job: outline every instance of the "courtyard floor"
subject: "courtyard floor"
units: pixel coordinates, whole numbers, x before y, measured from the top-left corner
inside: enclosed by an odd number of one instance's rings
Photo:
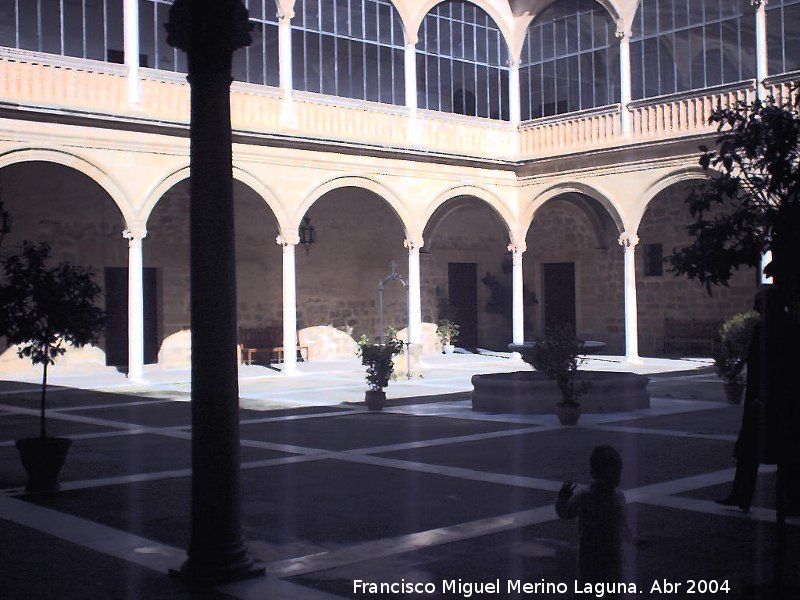
[[[29,599],[241,598],[245,599],[406,598],[514,598],[546,596],[516,592],[515,583],[566,583],[568,592],[548,594],[554,598],[596,598],[596,594],[575,594],[577,535],[575,523],[559,521],[552,506],[563,479],[588,484],[588,456],[595,444],[610,443],[619,449],[625,462],[622,482],[637,543],[627,550],[626,581],[637,584],[640,598],[691,598],[689,580],[727,582],[728,592],[695,594],[708,598],[748,598],[750,584],[769,581],[774,560],[774,468],[763,466],[753,507],[748,514],[716,505],[712,499],[727,495],[733,475],[732,450],[742,411],[724,401],[720,381],[701,363],[650,362],[636,369],[651,372],[651,408],[628,413],[583,415],[577,427],[560,427],[554,416],[486,415],[470,411],[468,373],[511,369],[513,360],[456,359],[429,365],[423,378],[389,384],[390,407],[382,413],[369,413],[360,402],[365,386],[350,364],[321,373],[304,364],[296,377],[254,372],[241,381],[242,525],[247,547],[266,567],[267,576],[210,590],[190,589],[166,573],[182,564],[189,540],[190,422],[187,384],[176,375],[135,387],[108,380],[52,389],[48,414],[50,434],[73,438],[59,494],[23,495],[25,478],[13,440],[37,434],[38,387],[33,383],[0,381],[0,598]],[[800,586],[800,518],[788,520],[788,578]],[[428,584],[433,593],[383,595],[356,588],[355,582]],[[593,359],[600,368],[619,368],[612,358]]]

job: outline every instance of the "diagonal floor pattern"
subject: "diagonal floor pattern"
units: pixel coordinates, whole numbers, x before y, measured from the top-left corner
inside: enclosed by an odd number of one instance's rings
[[[570,590],[557,597],[588,597],[574,592],[576,524],[558,521],[552,504],[563,479],[588,484],[588,457],[593,445],[612,442],[624,456],[623,483],[638,543],[628,549],[626,579],[644,592],[638,597],[662,597],[650,591],[653,581],[727,580],[730,598],[745,597],[747,583],[770,578],[774,555],[774,468],[763,467],[753,508],[749,514],[717,506],[712,500],[727,493],[733,474],[732,450],[742,410],[723,401],[712,375],[693,373],[654,376],[651,383],[652,408],[628,413],[583,415],[578,427],[564,428],[550,415],[484,415],[471,412],[468,393],[396,399],[383,414],[370,413],[357,403],[308,405],[270,410],[241,409],[243,529],[249,548],[266,565],[267,577],[210,590],[189,590],[163,574],[181,564],[188,541],[190,423],[186,401],[61,388],[47,417],[52,432],[74,439],[58,495],[23,495],[24,477],[12,440],[36,433],[36,388],[22,383],[0,382],[0,532],[0,570],[11,573],[2,586],[11,598],[333,598],[396,597],[366,593],[353,582],[411,582],[431,591],[397,597],[525,597],[513,587],[515,581],[564,583]],[[799,578],[800,521],[789,519],[790,576]],[[500,581],[501,590],[490,594],[491,583]]]

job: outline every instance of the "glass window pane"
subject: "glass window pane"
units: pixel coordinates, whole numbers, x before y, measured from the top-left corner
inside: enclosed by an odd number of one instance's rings
[[[41,51],[56,54],[61,54],[61,42],[60,3],[59,1],[43,2],[41,5],[41,22],[42,32]]]
[[[84,48],[83,15],[82,6],[78,4],[64,3],[64,55],[84,58]]]
[[[322,77],[321,90],[322,93],[336,95],[336,64],[335,59],[336,57],[334,37],[329,35],[321,35],[321,64],[320,69]]]

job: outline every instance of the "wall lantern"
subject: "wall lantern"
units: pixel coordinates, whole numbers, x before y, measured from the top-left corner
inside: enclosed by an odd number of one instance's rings
[[[309,254],[310,246],[316,242],[316,235],[315,228],[310,223],[310,218],[306,216],[302,218],[302,222],[299,228],[299,242],[304,246],[306,254]]]

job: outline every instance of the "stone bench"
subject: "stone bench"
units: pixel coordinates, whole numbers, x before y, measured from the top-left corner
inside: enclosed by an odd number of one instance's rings
[[[666,318],[664,323],[663,354],[668,355],[691,355],[713,356],[719,344],[719,329],[722,321],[713,319],[684,319]]]

